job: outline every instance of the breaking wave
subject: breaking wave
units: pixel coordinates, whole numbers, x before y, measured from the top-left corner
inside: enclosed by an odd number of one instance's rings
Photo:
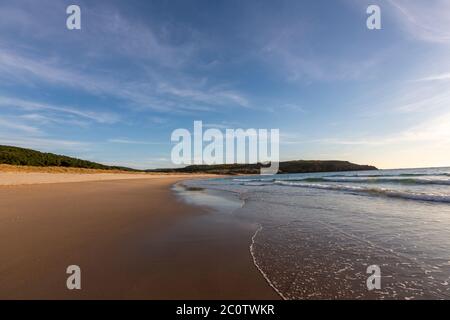
[[[305,183],[296,182],[288,181],[276,181],[275,184],[279,185],[295,187],[312,188],[329,190],[344,191],[352,193],[361,194],[368,194],[376,196],[382,196],[412,200],[425,201],[439,202],[446,203],[450,203],[450,196],[446,195],[416,192],[405,191],[399,190],[395,190],[383,188],[374,188],[368,187],[356,186],[333,184]]]

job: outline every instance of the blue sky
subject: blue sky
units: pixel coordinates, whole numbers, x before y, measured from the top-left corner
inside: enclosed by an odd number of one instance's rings
[[[395,0],[373,1],[356,0],[252,1],[115,1],[109,0],[81,1],[0,1],[0,143],[71,155],[99,162],[145,168],[170,167],[171,133],[176,128],[192,128],[193,120],[202,120],[206,126],[220,128],[279,128],[281,133],[281,159],[336,159],[376,165],[382,168],[437,166],[450,166],[450,2],[446,0]],[[66,6],[78,3],[82,12],[82,31],[69,31],[66,27]],[[366,9],[370,3],[380,5],[382,15],[382,30],[368,30]]]

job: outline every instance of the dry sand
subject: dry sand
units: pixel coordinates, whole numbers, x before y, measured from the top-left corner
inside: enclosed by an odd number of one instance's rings
[[[114,170],[102,170],[75,168],[47,167],[13,166],[0,164],[0,186],[13,185],[43,184],[50,183],[57,183],[80,182],[93,181],[116,180],[141,179],[157,179],[168,176],[175,177],[186,177],[188,174],[181,174],[137,173],[132,173],[124,171]]]
[[[26,173],[4,172],[0,172],[0,186],[13,185],[39,184],[54,183],[82,182],[93,181],[116,180],[139,179],[160,178],[160,175],[147,175],[115,173],[99,173],[91,174],[79,173],[81,174],[73,173],[48,173],[34,172]]]
[[[189,206],[181,202],[170,190],[170,186],[187,176],[153,176],[149,178],[68,183],[0,186],[0,298],[5,299],[263,299],[278,298],[253,265],[248,246],[254,230],[253,226],[241,225],[212,213],[203,208]],[[66,288],[66,267],[73,264],[80,265],[82,272],[82,289],[70,291]],[[55,176],[28,176],[29,181],[60,181]],[[22,176],[13,177],[2,173],[0,179],[8,178],[10,182],[24,181]],[[96,175],[96,179],[104,179]]]

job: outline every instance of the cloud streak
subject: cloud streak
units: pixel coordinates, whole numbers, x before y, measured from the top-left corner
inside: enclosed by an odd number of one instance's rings
[[[116,138],[114,139],[109,139],[108,141],[109,143],[120,144],[139,145],[157,145],[164,144],[166,143],[157,142],[153,142],[136,140],[121,138]]]
[[[216,88],[205,88],[200,81],[193,87],[193,81],[178,79],[182,82],[181,86],[168,83],[164,80],[152,81],[152,78],[158,78],[158,76],[153,76],[144,80],[135,79],[131,82],[122,80],[109,73],[108,77],[97,75],[91,72],[85,73],[66,68],[45,60],[37,60],[33,58],[25,57],[17,53],[12,54],[5,51],[0,51],[0,68],[9,80],[14,79],[19,83],[28,84],[33,80],[33,85],[39,85],[43,81],[55,86],[62,86],[84,91],[95,96],[100,96],[104,95],[122,99],[132,106],[164,112],[208,111],[214,111],[208,106],[249,107],[250,103],[246,98],[236,91]],[[176,99],[183,99],[182,103]]]
[[[438,74],[426,77],[416,80],[418,82],[438,81],[446,81],[450,80],[450,73],[444,73],[442,74]]]
[[[0,137],[0,144],[7,145],[17,146],[27,148],[31,148],[44,151],[51,152],[57,152],[61,151],[68,152],[76,152],[87,151],[91,149],[92,143],[80,141],[69,140],[48,138],[31,137],[15,136],[10,136],[8,137]]]
[[[8,129],[8,131],[18,131],[27,134],[37,135],[41,133],[40,129],[39,129],[35,127],[20,123],[15,122],[10,119],[4,118],[0,118],[0,127],[3,129]]]
[[[5,107],[25,110],[26,111],[52,111],[60,113],[67,114],[90,120],[98,123],[113,124],[118,122],[120,118],[117,114],[109,113],[103,113],[91,111],[83,111],[72,107],[62,106],[55,106],[55,105],[20,99],[0,96],[0,107]]]
[[[438,43],[450,43],[450,15],[448,14],[450,11],[450,2],[446,0],[430,0],[426,1],[410,0],[388,0],[388,2],[392,7],[396,9],[396,16],[401,22],[405,30],[410,34],[416,38],[423,41]]]

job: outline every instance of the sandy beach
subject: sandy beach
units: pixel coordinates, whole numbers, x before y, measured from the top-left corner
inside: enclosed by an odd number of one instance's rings
[[[35,173],[9,173],[0,173],[0,299],[277,299],[278,297],[254,266],[249,251],[249,246],[255,226],[241,225],[213,214],[208,209],[188,205],[177,198],[171,190],[173,184],[188,177],[184,175],[172,176],[167,175],[133,176],[122,175],[118,177],[99,175]],[[66,267],[73,264],[81,266],[82,278],[82,289],[69,291],[66,287]]]
[[[28,185],[37,184],[57,183],[80,182],[95,181],[118,180],[141,179],[156,179],[165,178],[169,176],[173,178],[185,178],[190,176],[182,173],[176,174],[152,173],[131,172],[115,170],[103,170],[76,168],[46,167],[15,166],[0,164],[0,186]],[[196,177],[204,177],[201,174]]]

